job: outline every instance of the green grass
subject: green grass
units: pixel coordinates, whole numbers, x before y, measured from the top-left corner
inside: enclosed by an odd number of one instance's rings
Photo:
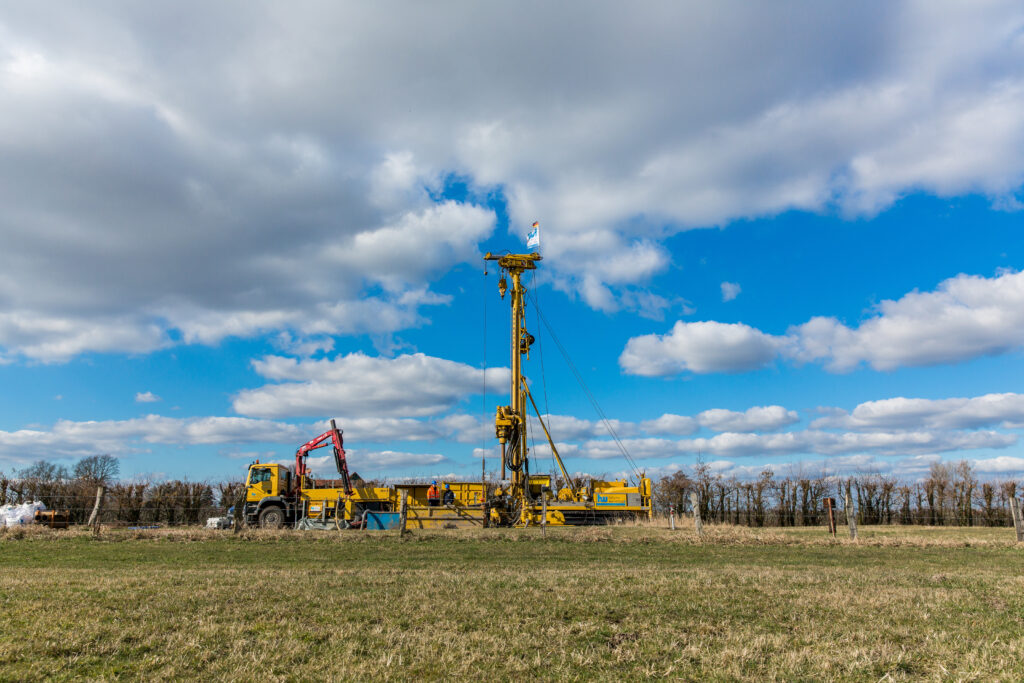
[[[1007,529],[863,528],[861,542],[832,541],[819,529],[756,531],[711,526],[703,540],[686,530],[627,528],[549,530],[547,540],[534,530],[417,533],[401,541],[392,533],[328,532],[105,532],[98,541],[82,531],[0,535],[0,680],[83,678],[284,679],[630,680],[650,676],[684,679],[1024,680],[1024,552]]]

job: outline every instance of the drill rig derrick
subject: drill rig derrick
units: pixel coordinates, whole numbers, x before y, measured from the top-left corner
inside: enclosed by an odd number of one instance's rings
[[[528,484],[529,472],[526,427],[526,398],[525,379],[522,374],[522,356],[528,356],[534,337],[526,330],[525,317],[525,288],[521,280],[524,271],[536,269],[536,262],[543,259],[538,253],[522,254],[493,255],[488,252],[484,258],[488,261],[497,261],[501,271],[499,289],[502,299],[510,292],[511,320],[511,338],[513,345],[511,356],[510,405],[496,407],[495,432],[502,449],[502,469],[509,471],[511,483],[509,493],[513,501],[525,502],[529,495]],[[511,279],[511,290],[509,290],[506,276]]]
[[[491,519],[500,524],[522,526],[542,523],[560,525],[606,524],[619,519],[651,517],[651,480],[638,471],[636,485],[631,485],[626,481],[602,481],[594,479],[584,486],[574,484],[566,469],[546,424],[538,409],[523,372],[523,358],[529,359],[530,348],[536,339],[527,331],[525,311],[527,290],[522,277],[526,271],[535,270],[542,259],[539,253],[494,255],[489,252],[484,257],[485,261],[496,261],[501,271],[498,287],[502,300],[509,293],[511,314],[510,345],[511,368],[509,405],[497,406],[495,414],[495,434],[502,451],[502,480],[508,470],[510,484],[504,492],[507,497],[496,505]],[[530,475],[527,427],[527,410],[532,406],[565,483],[561,490],[554,491],[552,476]]]

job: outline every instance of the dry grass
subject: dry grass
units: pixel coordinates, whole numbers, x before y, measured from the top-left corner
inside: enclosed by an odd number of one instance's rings
[[[863,529],[860,542],[833,541],[819,529],[756,530],[709,526],[700,540],[691,530],[644,525],[620,528],[550,529],[543,540],[538,529],[419,532],[400,542],[393,533],[212,532],[204,530],[108,530],[97,540],[87,531],[56,532],[32,529],[0,535],[0,679],[82,678],[323,679],[469,679],[620,680],[654,676],[686,679],[1013,680],[1024,678],[1024,555],[1008,529]]]

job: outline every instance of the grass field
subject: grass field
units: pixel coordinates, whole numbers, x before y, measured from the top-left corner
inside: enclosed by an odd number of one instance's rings
[[[278,679],[632,680],[645,677],[735,680],[968,680],[1024,680],[1024,552],[1008,529],[866,528],[860,542],[832,541],[819,529],[762,531],[711,526],[702,541],[689,530],[626,527],[597,529],[550,529],[545,540],[535,531],[420,532],[400,541],[391,532],[307,532],[105,531],[98,541],[81,531],[0,534],[0,680],[30,680],[47,678]]]

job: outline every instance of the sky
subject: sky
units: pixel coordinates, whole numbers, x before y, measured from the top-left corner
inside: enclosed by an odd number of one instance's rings
[[[125,478],[239,479],[252,459],[285,461],[333,417],[344,430],[351,468],[365,477],[475,477],[495,467],[494,407],[507,403],[509,311],[481,254],[524,251],[530,224],[540,222],[542,263],[528,279],[527,328],[538,338],[524,369],[569,471],[616,478],[631,471],[608,426],[640,469],[657,478],[702,462],[724,476],[753,477],[768,465],[780,473],[879,473],[913,481],[937,461],[970,460],[981,478],[1024,477],[1024,9],[1019,2],[710,3],[585,1],[560,3],[110,2],[0,5],[0,470],[9,474],[40,458],[68,465],[87,455],[115,454]],[[549,446],[533,425],[533,471],[552,469]],[[319,457],[313,471],[329,477],[333,465]]]

